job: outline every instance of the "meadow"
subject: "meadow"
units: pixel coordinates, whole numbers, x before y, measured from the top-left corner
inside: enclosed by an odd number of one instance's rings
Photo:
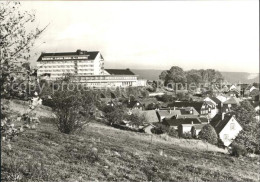
[[[72,135],[63,134],[59,132],[53,124],[54,119],[49,117],[51,112],[47,114],[44,114],[44,108],[37,110],[41,123],[34,129],[26,130],[11,142],[11,151],[6,145],[2,145],[1,159],[1,181],[59,181],[72,182],[95,181],[203,181],[259,181],[259,157],[242,157],[238,158],[230,156],[226,151],[217,147],[203,142],[199,140],[190,140],[175,138],[171,138],[165,135],[159,136],[120,130],[94,121],[88,124],[81,133]]]

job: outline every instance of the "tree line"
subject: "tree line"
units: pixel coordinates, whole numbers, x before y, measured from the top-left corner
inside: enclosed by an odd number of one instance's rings
[[[189,83],[187,84],[193,83],[197,84],[202,83],[219,83],[222,81],[224,81],[224,78],[220,72],[216,70],[212,69],[200,69],[198,70],[194,69],[186,71],[185,71],[180,67],[176,66],[172,66],[169,70],[165,70],[159,75],[159,79],[164,81],[164,85],[166,86],[167,84],[174,83],[183,83],[181,84]]]

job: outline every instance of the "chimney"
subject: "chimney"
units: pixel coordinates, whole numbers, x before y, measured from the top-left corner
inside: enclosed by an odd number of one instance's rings
[[[193,126],[193,121],[191,123]]]
[[[176,107],[174,105],[173,110],[176,110]]]
[[[223,112],[222,115],[222,120],[224,120],[225,114],[225,112]]]

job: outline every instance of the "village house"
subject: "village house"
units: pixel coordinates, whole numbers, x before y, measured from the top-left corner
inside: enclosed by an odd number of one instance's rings
[[[243,97],[245,97],[245,95],[249,95],[249,90],[247,89],[249,86],[249,84],[238,84],[239,89],[238,90],[240,91],[240,95]]]
[[[163,119],[162,124],[163,124],[171,128],[175,128],[173,129],[178,130],[178,127],[183,124],[187,124],[191,125],[189,128],[189,131],[186,127],[182,130],[180,131],[184,131],[182,133],[186,132],[188,130],[190,133],[191,129],[192,125],[198,124],[201,124],[201,120],[200,122],[199,118],[181,118],[177,119],[173,117],[174,118],[167,118]]]
[[[222,104],[224,102],[229,99],[224,95],[222,93],[220,96],[219,94],[216,98],[221,101]]]
[[[260,109],[260,105],[259,107],[260,101],[250,101],[251,105],[253,106],[255,111],[258,112]]]
[[[232,97],[230,98],[224,102],[223,101],[222,106],[221,108],[222,112],[228,112],[230,111],[235,107],[239,105],[240,105],[240,99],[239,99],[235,97]]]
[[[260,94],[259,89],[255,89],[250,92],[250,96],[252,101],[259,101],[259,96]]]
[[[210,118],[212,118],[217,114],[218,114],[221,109],[221,102],[218,98],[214,97],[206,97],[204,100],[204,101],[209,102],[212,104],[213,104],[214,107],[211,108],[211,113],[209,115]]]
[[[256,112],[258,112],[260,109],[260,105],[259,107],[260,102],[259,101],[255,101],[253,106]]]
[[[191,134],[193,138],[197,138],[199,133],[201,130],[207,123],[202,123],[204,124],[197,124],[192,126],[191,129]]]
[[[107,101],[106,105],[109,106],[113,107],[116,106],[115,102],[111,100]]]
[[[203,100],[205,101],[209,101],[213,103],[219,110],[221,106],[221,100],[220,100],[216,97],[207,97]]]
[[[181,116],[188,117],[198,116],[199,114],[194,107],[184,107],[180,108],[173,108],[176,110],[180,110],[181,114]]]
[[[128,108],[132,110],[136,109],[141,110],[143,110],[143,106],[144,107],[142,103],[140,101],[136,100],[129,100],[127,104],[127,108]]]
[[[163,110],[156,110],[156,112],[159,122],[162,122],[163,119],[168,118],[172,118],[172,117],[177,115],[181,115],[181,111],[180,110],[172,109],[167,109]]]
[[[228,92],[231,85],[225,84],[227,85],[223,85],[221,89],[223,93],[224,93]]]
[[[232,89],[234,90],[229,90],[226,94],[227,96],[232,97],[239,97],[240,93],[238,90]]]
[[[211,108],[212,106],[208,103],[204,101],[200,102],[175,102],[168,104],[168,107],[174,108],[175,107],[179,108],[182,107],[191,107],[195,108],[196,111],[201,115],[209,115],[207,114],[211,113]]]
[[[236,90],[237,90],[237,85],[236,87],[233,83],[229,88],[229,91]]]
[[[229,146],[231,144],[238,134],[242,129],[242,127],[236,119],[234,115],[228,113],[227,115],[224,111],[222,114],[219,114],[214,117],[210,123],[215,129],[219,137],[223,142],[225,146]]]
[[[253,90],[257,89],[255,86],[251,86],[249,89],[250,94]]]

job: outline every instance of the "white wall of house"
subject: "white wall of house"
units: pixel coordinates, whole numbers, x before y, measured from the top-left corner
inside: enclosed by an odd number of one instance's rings
[[[179,134],[181,132],[181,134],[187,133],[191,133],[191,129],[193,125],[189,124],[182,124],[182,127],[177,128],[182,130],[180,131],[179,130]]]
[[[196,136],[198,136],[198,135],[201,130],[202,129],[196,129]]]
[[[208,101],[213,103],[215,105],[215,109],[211,109],[211,113],[209,113],[209,117],[212,118],[220,111],[217,109],[217,103],[216,103],[208,97],[207,96],[204,100],[204,101]]]
[[[211,109],[211,113],[209,113],[209,117],[212,119],[214,116],[215,118],[215,115],[219,113],[219,109],[215,108],[216,109]]]
[[[229,89],[230,91],[236,89],[237,89],[235,85],[232,85]]]
[[[233,116],[230,120],[222,130],[219,134],[220,139],[222,140],[225,146],[229,146],[236,137],[238,134],[242,129],[241,125],[240,125],[234,117]]]

